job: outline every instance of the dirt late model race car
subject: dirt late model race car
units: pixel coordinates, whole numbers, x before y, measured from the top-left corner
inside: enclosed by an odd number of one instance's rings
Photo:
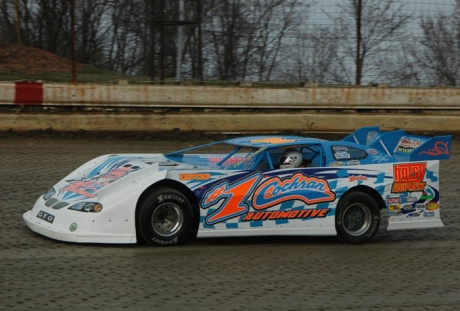
[[[381,209],[388,214],[388,230],[443,227],[440,217],[439,160],[449,158],[452,137],[448,135],[431,137],[411,135],[402,130],[384,132],[378,127],[360,128],[340,141],[333,141],[295,136],[258,136],[235,138],[203,145],[165,154],[114,154],[101,156],[86,163],[68,175],[38,199],[32,210],[25,213],[23,217],[28,226],[35,232],[60,241],[90,243],[134,243],[140,240],[152,245],[174,245],[192,237],[268,236],[281,235],[336,235],[341,241],[349,243],[364,243],[373,237],[379,228]]]

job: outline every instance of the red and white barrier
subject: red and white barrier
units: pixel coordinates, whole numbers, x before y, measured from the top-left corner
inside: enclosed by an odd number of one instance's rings
[[[315,109],[420,109],[428,110],[447,109],[455,110],[460,109],[460,88],[415,88],[363,87],[359,88],[329,87],[303,87],[279,88],[192,86],[138,85],[70,84],[18,82],[16,83],[0,83],[0,105],[28,105],[73,106],[124,107],[158,107],[215,108],[224,109],[228,108]]]

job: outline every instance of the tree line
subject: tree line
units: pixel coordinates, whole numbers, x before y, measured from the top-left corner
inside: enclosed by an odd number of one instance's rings
[[[74,39],[77,62],[130,75],[147,75],[153,80],[177,77],[178,70],[182,79],[236,81],[258,81],[313,82],[321,84],[359,84],[386,83],[390,85],[438,85],[457,86],[460,82],[460,0],[452,0],[452,11],[426,16],[406,10],[404,0],[340,0],[333,12],[323,12],[326,20],[320,25],[309,24],[318,3],[312,0],[0,0],[0,42],[15,43],[37,47],[70,59],[72,55],[72,37]],[[72,35],[72,15],[74,19],[74,37]],[[414,35],[414,25],[421,30]],[[72,1],[76,4],[72,12],[71,5]]]

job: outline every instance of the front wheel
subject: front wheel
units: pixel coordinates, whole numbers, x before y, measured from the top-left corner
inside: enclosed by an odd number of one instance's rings
[[[372,238],[376,233],[379,227],[380,221],[380,212],[377,204],[374,199],[365,193],[355,192],[347,195],[341,199],[338,205],[335,220],[336,228],[339,239],[340,240],[347,243],[357,244],[366,242]]]
[[[191,230],[193,215],[191,204],[185,196],[177,190],[167,187],[161,187],[148,196],[141,204],[137,216],[137,226],[138,236],[144,242],[150,245],[174,245],[183,242]]]

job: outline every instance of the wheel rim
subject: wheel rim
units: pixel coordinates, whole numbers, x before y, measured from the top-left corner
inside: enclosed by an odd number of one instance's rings
[[[362,234],[368,230],[371,225],[372,220],[372,216],[370,210],[363,204],[359,203],[355,203],[347,207],[343,214],[342,219],[343,227],[347,233],[353,236],[358,236]]]
[[[162,236],[167,237],[171,236],[175,234],[181,229],[183,222],[184,218],[183,213],[181,209],[177,204],[171,203],[163,203],[157,207],[154,211],[152,215],[151,221],[152,227],[157,234]]]

